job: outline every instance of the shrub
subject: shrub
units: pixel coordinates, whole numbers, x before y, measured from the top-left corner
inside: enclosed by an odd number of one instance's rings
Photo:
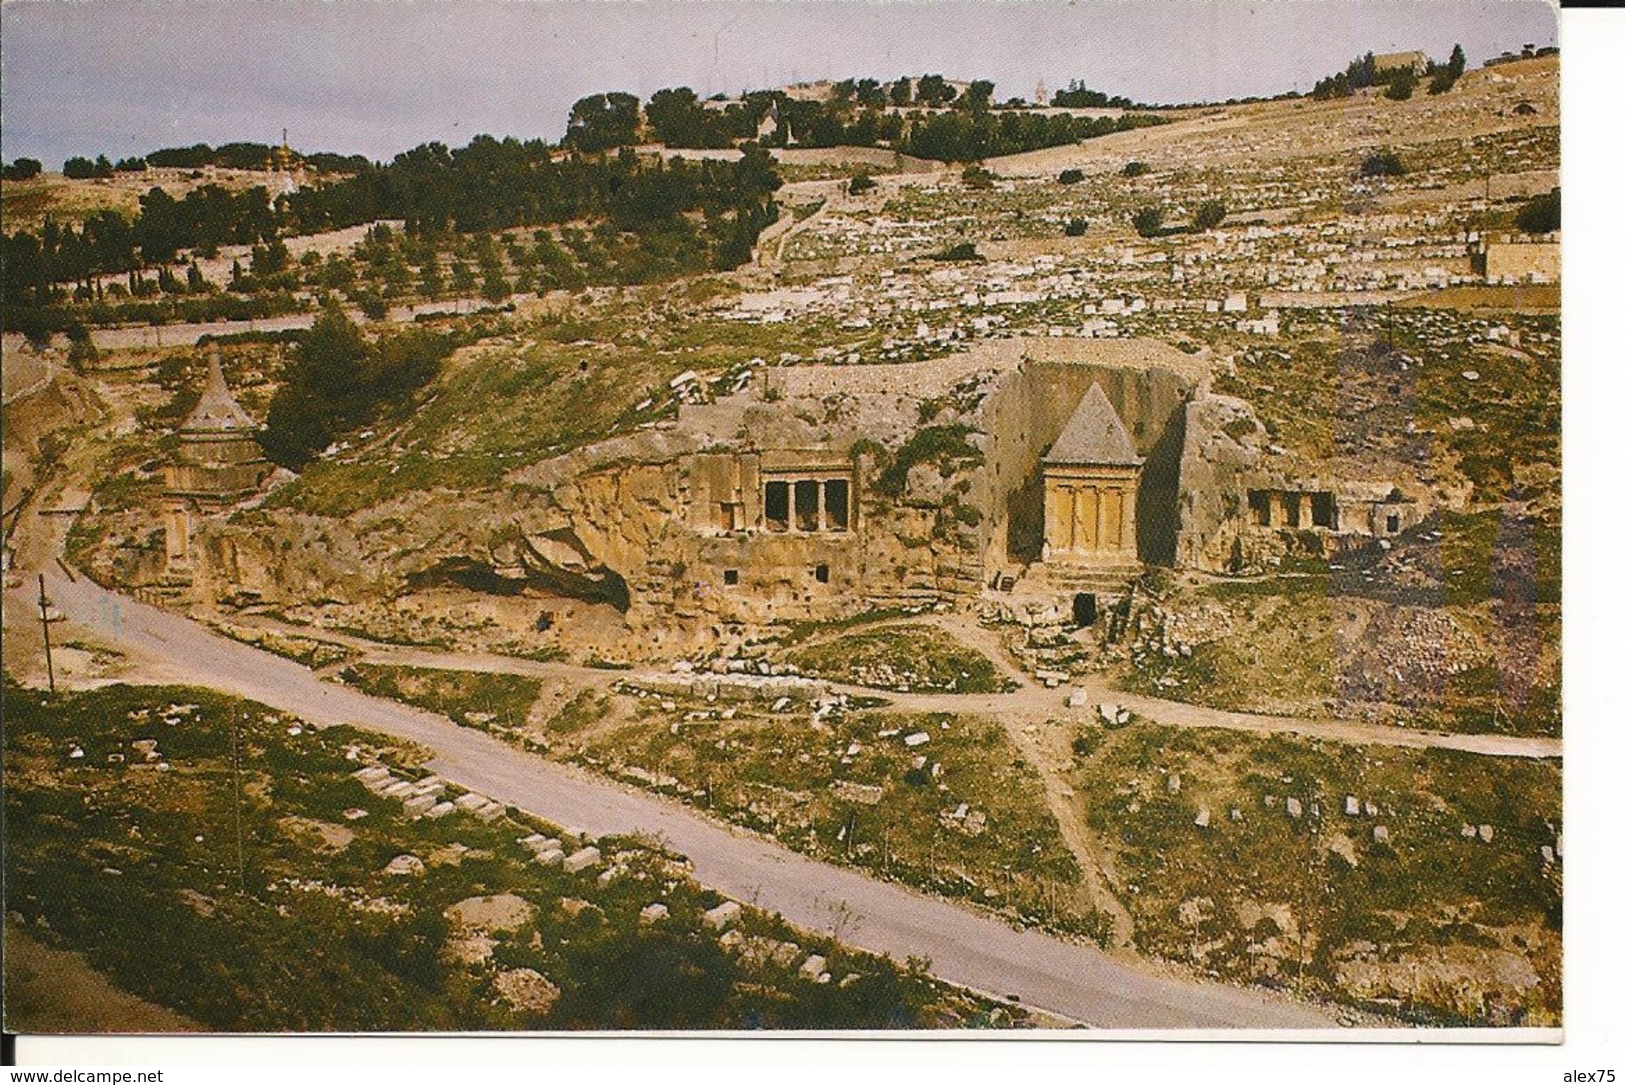
[[[932,256],[932,259],[940,261],[981,261],[985,258],[978,252],[974,243],[966,241],[956,244]]]
[[[848,186],[848,194],[853,195],[858,195],[875,188],[878,183],[867,172],[859,172],[853,176]]]
[[[9,181],[26,181],[39,176],[42,171],[42,163],[33,158],[19,157],[0,171],[0,178]]]
[[[1205,231],[1220,225],[1228,212],[1222,201],[1210,200],[1203,203],[1198,209],[1194,218],[1194,226],[1197,231]]]
[[[1384,149],[1370,155],[1363,161],[1360,172],[1362,177],[1399,176],[1404,174],[1405,168],[1396,153],[1389,149]]]
[[[1560,189],[1554,188],[1549,193],[1530,199],[1517,214],[1515,220],[1518,229],[1526,233],[1537,234],[1549,233],[1560,228]]]
[[[1158,236],[1162,231],[1163,212],[1160,207],[1149,206],[1139,209],[1131,219],[1134,228],[1141,237],[1150,238]]]
[[[1131,161],[1124,166],[1122,170],[1122,176],[1131,178],[1140,176],[1148,172],[1148,167],[1145,163],[1138,161]]]
[[[1060,184],[1067,185],[1079,183],[1084,180],[1084,173],[1079,169],[1068,169],[1061,172],[1058,179]]]
[[[995,180],[994,175],[979,163],[973,163],[965,167],[961,175],[962,182],[967,188],[979,190],[993,189]]]
[[[961,423],[951,425],[927,427],[916,432],[898,451],[896,455],[880,473],[875,487],[878,492],[892,498],[900,497],[907,488],[908,472],[919,463],[954,464],[963,460],[967,466],[979,465],[982,459],[982,451],[969,442],[970,427]]]
[[[357,304],[362,313],[368,320],[381,321],[387,317],[388,307],[383,297],[377,291],[365,291],[357,294],[355,298]]]
[[[1077,217],[1069,220],[1065,225],[1064,230],[1064,235],[1070,237],[1083,236],[1087,231],[1089,223],[1087,219],[1081,217]]]

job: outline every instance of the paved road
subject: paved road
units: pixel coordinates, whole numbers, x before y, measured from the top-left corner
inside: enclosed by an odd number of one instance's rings
[[[169,676],[258,700],[318,723],[346,722],[420,743],[436,752],[430,767],[449,779],[558,824],[596,834],[643,832],[656,834],[693,861],[697,878],[719,891],[774,911],[807,928],[838,932],[847,942],[901,959],[911,955],[930,958],[934,974],[969,987],[1020,997],[1024,1003],[1103,1028],[1331,1028],[1337,1023],[1330,1012],[1267,994],[1147,974],[1095,951],[1035,931],[1016,931],[998,920],[854,872],[807,859],[772,843],[724,828],[670,801],[619,786],[521,752],[481,732],[458,727],[442,717],[323,682],[300,665],[212,634],[190,621],[101,589],[82,577],[74,584],[59,576],[48,578],[50,591],[62,613],[95,634],[130,649],[134,658],[160,658]]]

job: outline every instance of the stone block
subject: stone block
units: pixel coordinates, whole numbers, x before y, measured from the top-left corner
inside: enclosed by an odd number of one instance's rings
[[[742,907],[738,902],[732,901],[725,902],[709,910],[704,913],[704,921],[708,926],[719,930],[727,928],[737,921],[742,912]]]
[[[601,860],[601,855],[597,847],[589,846],[576,851],[563,859],[563,866],[567,873],[577,873],[597,865]]]

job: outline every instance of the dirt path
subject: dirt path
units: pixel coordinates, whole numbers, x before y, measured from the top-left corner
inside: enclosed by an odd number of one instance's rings
[[[1109,872],[1104,860],[1106,854],[1087,825],[1073,789],[1065,783],[1060,771],[1069,759],[1066,754],[1057,755],[1055,736],[1040,734],[1039,725],[1003,719],[1002,723],[1012,742],[1038,773],[1042,782],[1047,806],[1055,817],[1062,836],[1078,863],[1083,881],[1078,903],[1084,907],[1107,913],[1112,919],[1113,944],[1119,949],[1132,950],[1135,922],[1110,885]],[[1063,735],[1059,742],[1064,751],[1066,739]]]
[[[45,1035],[104,1033],[142,1034],[209,1031],[205,1027],[172,1010],[122,990],[77,953],[48,946],[17,925],[8,921],[5,927],[5,1028],[14,1033]]]
[[[1346,744],[1451,749],[1491,756],[1553,759],[1562,758],[1561,738],[1445,732],[1335,719],[1282,716],[1230,711],[1124,692],[1102,679],[1090,679],[1090,705],[1075,708],[1065,705],[1069,689],[1048,689],[1034,684],[1015,666],[995,634],[967,615],[927,615],[886,624],[919,623],[937,625],[982,651],[1020,688],[1012,692],[991,694],[902,693],[837,682],[826,682],[833,692],[868,698],[882,696],[887,702],[875,712],[976,714],[1009,722],[1029,723],[1057,719],[1089,722],[1095,718],[1095,706],[1102,702],[1117,703],[1154,722],[1171,726],[1236,730],[1257,734],[1289,734]],[[618,678],[633,681],[651,674],[647,671],[608,671],[560,662],[539,662],[499,655],[383,645],[353,636],[257,618],[243,623],[359,649],[365,661],[432,668],[520,674],[559,679],[607,691]]]
[[[758,237],[756,267],[764,271],[773,271],[783,266],[785,248],[791,238],[807,228],[837,206],[844,206],[845,194],[840,182],[806,182],[801,186],[805,191],[815,185],[830,188],[823,202],[815,211],[803,218],[793,219],[780,228],[771,225]]]

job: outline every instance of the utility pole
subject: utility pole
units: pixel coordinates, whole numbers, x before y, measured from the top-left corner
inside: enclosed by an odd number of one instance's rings
[[[244,863],[242,812],[241,771],[239,749],[239,732],[241,724],[239,716],[234,713],[232,727],[232,757],[234,796],[234,814],[239,884],[239,895],[246,895],[246,881]],[[246,713],[242,713],[241,719],[246,719]]]
[[[50,612],[50,604],[45,592],[44,573],[39,573],[38,578],[40,619],[44,644],[45,661],[47,668],[49,692],[55,694],[54,673],[49,628],[53,618]]]

